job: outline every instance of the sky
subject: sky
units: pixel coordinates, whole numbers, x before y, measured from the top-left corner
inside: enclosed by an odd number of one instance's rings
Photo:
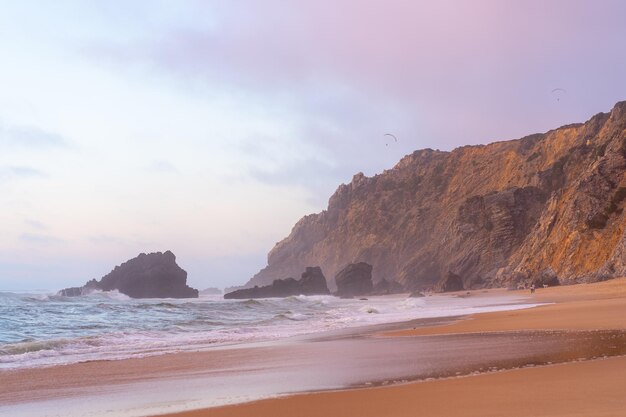
[[[289,232],[299,217],[323,210],[332,192],[359,171],[370,176],[392,167],[403,156],[421,148],[450,150],[458,146],[518,138],[589,118],[626,98],[626,1],[424,1],[374,0],[74,1],[0,1],[0,290],[59,289],[104,276],[116,265],[143,252],[172,250],[188,275],[188,283],[198,289],[242,284],[266,264],[266,253]],[[390,143],[385,133],[393,133],[399,141]]]

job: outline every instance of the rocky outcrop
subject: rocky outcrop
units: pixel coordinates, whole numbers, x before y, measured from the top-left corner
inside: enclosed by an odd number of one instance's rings
[[[386,277],[398,280],[408,291],[431,289],[446,281],[449,273],[457,275],[466,289],[543,281],[542,274],[550,268],[559,283],[593,281],[626,275],[626,176],[626,102],[620,102],[608,113],[600,113],[583,124],[575,124],[516,140],[458,148],[448,153],[427,149],[414,152],[401,160],[393,168],[371,178],[359,173],[347,184],[341,185],[330,199],[327,210],[303,217],[293,228],[290,235],[280,242],[269,252],[267,265],[245,285],[250,286],[267,284],[280,277],[292,276],[306,265],[320,265],[331,277],[351,262],[366,262],[374,266],[373,279],[376,283]]]
[[[445,278],[440,281],[437,285],[435,289],[439,292],[449,292],[460,291],[464,289],[464,285],[462,280],[460,276],[451,272],[449,272]]]
[[[243,299],[264,298],[285,297],[299,295],[326,295],[330,293],[324,276],[320,267],[306,267],[305,271],[301,275],[301,280],[296,280],[293,278],[280,279],[274,280],[271,285],[262,287],[256,286],[252,288],[240,289],[225,294],[224,299]]]
[[[325,295],[330,294],[325,277],[320,267],[306,267],[305,271],[301,275],[299,282],[301,294],[306,295]]]
[[[373,266],[363,262],[360,262],[355,264],[349,264],[335,276],[335,280],[337,287],[336,295],[342,297],[351,297],[371,294],[373,292],[372,273]]]
[[[175,255],[170,251],[146,254],[144,253],[116,267],[99,281],[93,280],[89,281],[82,287],[76,287],[60,290],[59,295],[70,296],[84,295],[97,290],[104,291],[116,290],[133,298],[198,298],[198,291],[186,285],[187,273],[177,265]]]

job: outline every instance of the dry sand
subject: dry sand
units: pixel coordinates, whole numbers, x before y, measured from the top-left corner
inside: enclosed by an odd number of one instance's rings
[[[388,387],[294,395],[286,398],[265,400],[240,405],[193,411],[170,415],[182,417],[257,416],[288,417],[325,416],[447,416],[561,416],[565,417],[626,416],[626,356],[614,358],[514,370],[465,377],[413,383]],[[396,337],[417,338],[421,335],[556,329],[571,330],[626,329],[626,278],[602,283],[542,289],[531,297],[538,301],[556,303],[534,309],[474,315],[448,325],[385,333],[380,337]]]

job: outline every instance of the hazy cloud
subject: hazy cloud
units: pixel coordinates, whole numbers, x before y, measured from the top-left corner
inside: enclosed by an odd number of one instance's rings
[[[24,222],[32,228],[38,230],[46,230],[48,227],[43,223],[39,221],[31,219],[25,219]]]
[[[120,247],[142,248],[154,246],[155,242],[138,239],[131,239],[123,238],[118,236],[103,234],[96,235],[86,236],[87,241],[97,246]]]
[[[215,89],[244,91],[272,100],[278,100],[308,121],[321,118],[341,130],[350,131],[365,123],[370,125],[372,136],[400,128],[411,138],[412,148],[428,147],[446,149],[460,145],[512,138],[567,122],[582,120],[626,97],[626,87],[620,76],[626,69],[626,56],[613,52],[622,49],[621,18],[626,12],[626,5],[617,1],[602,1],[603,7],[590,7],[589,3],[572,1],[530,1],[517,3],[488,0],[468,2],[449,1],[427,2],[356,0],[309,0],[290,2],[266,0],[262,1],[235,1],[224,4],[199,3],[197,13],[215,16],[215,25],[172,27],[150,38],[128,43],[92,45],[93,55],[104,56],[119,69],[131,63],[158,70],[195,87],[203,82],[209,92]],[[572,94],[556,106],[550,92],[555,86],[567,88]],[[598,67],[607,69],[606,76],[596,77]],[[533,22],[533,30],[529,30],[528,22]]]
[[[29,167],[21,166],[15,166],[1,167],[0,165],[0,181],[5,181],[17,179],[36,178],[44,178],[48,176],[45,173],[37,169]]]
[[[24,233],[19,236],[20,240],[27,243],[46,246],[51,245],[59,244],[64,242],[64,240],[50,235],[38,233]]]
[[[45,131],[35,127],[25,126],[4,126],[0,125],[0,146],[5,147],[26,147],[39,148],[62,147],[67,146],[67,142],[61,135],[54,133]]]
[[[168,174],[180,173],[179,169],[174,165],[168,161],[164,160],[158,160],[148,165],[147,170],[152,172]]]

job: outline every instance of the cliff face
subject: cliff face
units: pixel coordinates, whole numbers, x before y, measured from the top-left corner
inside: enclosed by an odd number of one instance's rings
[[[583,124],[569,125],[548,132],[510,141],[458,148],[450,152],[421,150],[405,157],[393,168],[371,178],[358,173],[349,184],[342,184],[330,199],[327,211],[303,217],[295,226],[290,235],[275,246],[268,255],[268,265],[248,282],[247,286],[271,283],[274,279],[292,276],[307,265],[319,265],[331,277],[349,263],[366,262],[374,266],[373,275],[375,282],[385,278],[399,281],[409,290],[432,288],[451,274],[459,275],[465,288],[535,282],[557,278],[562,282],[593,281],[626,274],[626,245],[624,207],[626,203],[626,102],[619,102],[609,114],[600,113]]]

